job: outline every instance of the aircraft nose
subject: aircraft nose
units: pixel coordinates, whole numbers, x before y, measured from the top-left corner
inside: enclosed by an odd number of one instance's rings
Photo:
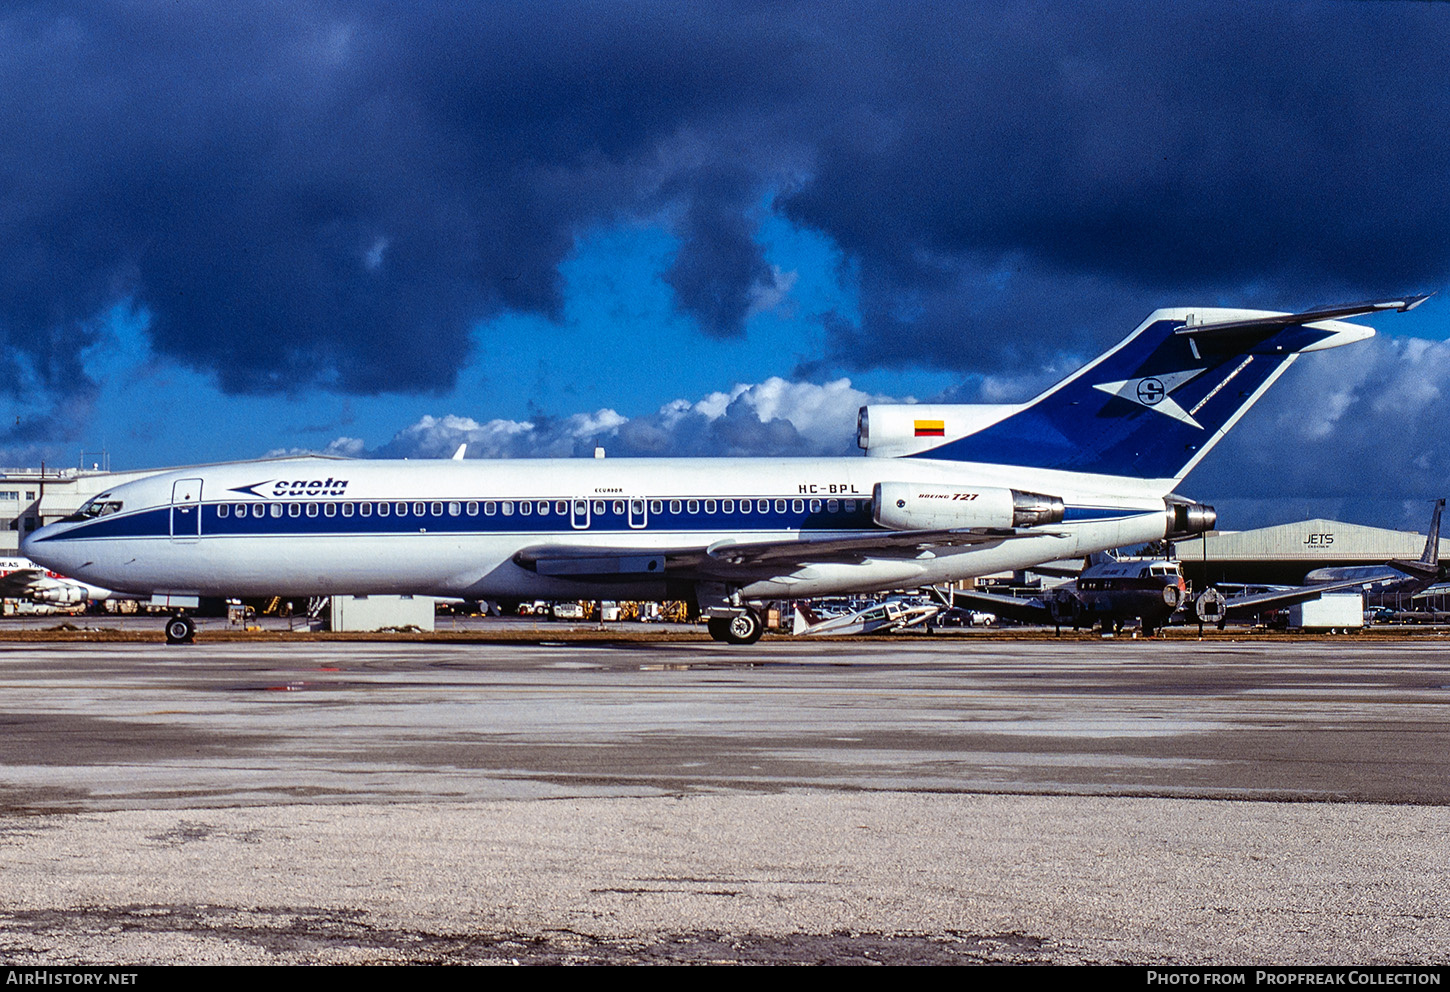
[[[58,525],[51,524],[40,528],[23,537],[20,543],[20,550],[23,556],[37,563],[53,567],[60,567],[62,563],[56,560],[62,549],[63,542],[52,540],[58,529]]]

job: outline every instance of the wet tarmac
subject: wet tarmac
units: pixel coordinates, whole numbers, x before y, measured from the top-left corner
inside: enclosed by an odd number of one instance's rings
[[[1450,797],[1450,644],[1431,637],[1402,642],[1075,641],[1066,643],[920,639],[883,642],[500,644],[374,643],[0,644],[0,958],[10,963],[745,961],[856,962],[1402,963],[1443,961],[1450,950],[1450,880],[1444,867]]]

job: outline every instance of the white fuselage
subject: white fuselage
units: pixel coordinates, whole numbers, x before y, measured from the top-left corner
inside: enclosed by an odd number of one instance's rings
[[[883,481],[1009,487],[1062,497],[1067,519],[1027,536],[958,548],[849,555],[752,571],[733,585],[745,599],[793,598],[910,587],[970,577],[1162,538],[1165,528],[1164,495],[1172,482],[918,459],[598,459],[490,461],[355,461],[318,458],[229,464],[174,471],[118,487],[106,496],[122,505],[104,516],[49,525],[26,539],[26,553],[50,567],[108,587],[169,594],[214,596],[388,594],[521,599],[664,598],[666,584],[653,576],[622,576],[603,582],[540,573],[515,562],[517,552],[545,546],[650,550],[709,547],[725,543],[804,540],[825,535],[888,534],[871,520],[872,488]]]

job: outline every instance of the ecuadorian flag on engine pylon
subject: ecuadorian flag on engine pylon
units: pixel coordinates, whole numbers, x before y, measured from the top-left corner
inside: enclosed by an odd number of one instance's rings
[[[915,437],[944,437],[944,420],[914,420]]]

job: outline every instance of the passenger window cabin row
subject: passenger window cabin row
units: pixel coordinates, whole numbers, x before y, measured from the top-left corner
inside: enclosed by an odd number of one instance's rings
[[[217,504],[217,517],[255,518],[379,516],[416,517],[522,515],[566,515],[583,516],[592,512],[592,516],[625,515],[627,503],[629,512],[634,517],[643,516],[646,500],[573,500],[548,500],[391,502],[387,501],[332,502],[269,502]],[[730,514],[803,513],[838,512],[854,513],[857,509],[857,500],[817,499],[730,499],[648,500],[650,515],[672,514]]]

